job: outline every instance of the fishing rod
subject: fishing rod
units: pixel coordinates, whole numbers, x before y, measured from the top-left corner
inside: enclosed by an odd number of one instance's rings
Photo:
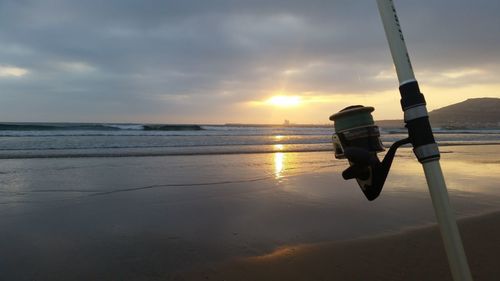
[[[374,200],[379,196],[389,172],[397,148],[405,144],[411,144],[416,158],[422,164],[447,256],[452,276],[455,281],[472,281],[471,275],[467,260],[452,208],[450,204],[446,185],[439,161],[440,155],[438,146],[435,141],[429,119],[424,96],[420,91],[418,83],[415,77],[404,39],[399,20],[392,0],[376,0],[397,74],[405,125],[408,131],[408,138],[396,142],[392,145],[381,162],[376,154],[384,150],[381,142],[379,129],[374,123],[371,113],[375,108],[358,105],[348,107],[331,116],[330,120],[334,121],[335,133],[332,137],[336,159],[348,159],[350,166],[342,174],[344,179],[355,179],[368,200]]]

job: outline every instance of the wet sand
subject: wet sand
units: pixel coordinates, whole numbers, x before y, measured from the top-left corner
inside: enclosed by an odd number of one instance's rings
[[[384,190],[379,199],[368,203],[355,183],[343,180],[340,175],[345,166],[344,162],[334,160],[331,152],[152,157],[38,159],[17,159],[3,160],[0,176],[0,274],[0,280],[170,280],[204,278],[238,280],[261,273],[268,277],[254,277],[253,281],[268,278],[279,280],[344,280],[374,271],[379,275],[369,280],[411,280],[416,268],[424,273],[438,269],[437,277],[448,276],[438,235],[430,230],[407,231],[434,224],[435,219],[422,170],[409,149],[403,149],[395,160]],[[452,202],[459,217],[475,216],[498,210],[500,205],[500,161],[500,146],[443,147],[443,166]],[[489,264],[490,256],[498,252],[498,229],[495,215],[464,222],[464,234],[467,248],[471,248],[474,274],[489,274],[497,268]],[[348,267],[357,264],[367,265],[366,269]],[[394,235],[378,240],[372,236]],[[393,236],[403,231],[410,234]]]
[[[439,231],[436,226],[432,226],[409,231],[403,233],[362,239],[306,245],[299,245],[284,247],[265,255],[236,259],[223,263],[213,264],[204,268],[178,275],[178,280],[320,280],[446,280],[452,280]],[[500,273],[498,263],[500,251],[500,213],[494,213],[461,220],[459,224],[473,277],[475,281],[498,280]]]

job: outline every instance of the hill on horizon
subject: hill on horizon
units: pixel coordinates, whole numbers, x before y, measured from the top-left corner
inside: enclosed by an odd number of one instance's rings
[[[432,123],[441,124],[454,126],[477,127],[498,127],[500,120],[500,98],[471,98],[459,103],[454,104],[438,109],[434,110],[429,113]]]
[[[431,123],[434,127],[447,127],[451,129],[457,128],[468,128],[472,129],[489,128],[500,128],[500,98],[488,98],[471,98],[464,101],[440,108],[429,112]],[[383,120],[376,122],[382,127],[404,127],[403,120]]]

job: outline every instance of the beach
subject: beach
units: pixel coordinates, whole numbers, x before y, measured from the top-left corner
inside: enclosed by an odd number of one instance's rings
[[[414,158],[409,148],[403,148],[396,158],[382,195],[376,201],[368,202],[354,182],[343,180],[340,175],[346,163],[334,159],[332,152],[289,152],[141,157],[99,157],[4,159],[0,179],[3,197],[0,206],[0,250],[0,270],[5,280],[201,280],[257,280],[279,280],[278,275],[290,276],[289,280],[357,280],[374,270],[378,277],[370,280],[410,280],[418,267],[428,280],[445,280],[449,275],[438,234],[433,229],[435,218],[420,164]],[[492,264],[498,245],[496,215],[481,216],[496,211],[500,204],[498,146],[494,145],[442,146],[442,161],[452,203],[459,218],[476,217],[464,220],[463,227],[466,249],[471,251],[471,264],[474,276],[486,276],[484,280],[493,280],[489,273],[497,269]]]
[[[452,280],[438,228],[434,226],[420,228],[396,234],[363,239],[307,245],[299,245],[284,247],[265,255],[236,259],[229,262],[216,264],[179,276],[177,280]],[[498,254],[500,250],[500,213],[497,212],[460,220],[459,226],[474,280],[497,280],[500,273],[498,266]]]

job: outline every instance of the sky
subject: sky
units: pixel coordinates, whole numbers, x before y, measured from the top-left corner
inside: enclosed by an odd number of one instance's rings
[[[229,123],[281,123],[286,119],[293,123],[328,124],[330,115],[349,105],[358,104],[375,106],[375,119],[402,119],[397,80],[375,0],[237,0],[162,0],[106,0],[64,0],[0,0],[0,122],[117,122],[218,124]],[[471,98],[484,97],[500,97],[500,0],[459,0],[423,1],[394,0],[414,69],[430,110]]]

